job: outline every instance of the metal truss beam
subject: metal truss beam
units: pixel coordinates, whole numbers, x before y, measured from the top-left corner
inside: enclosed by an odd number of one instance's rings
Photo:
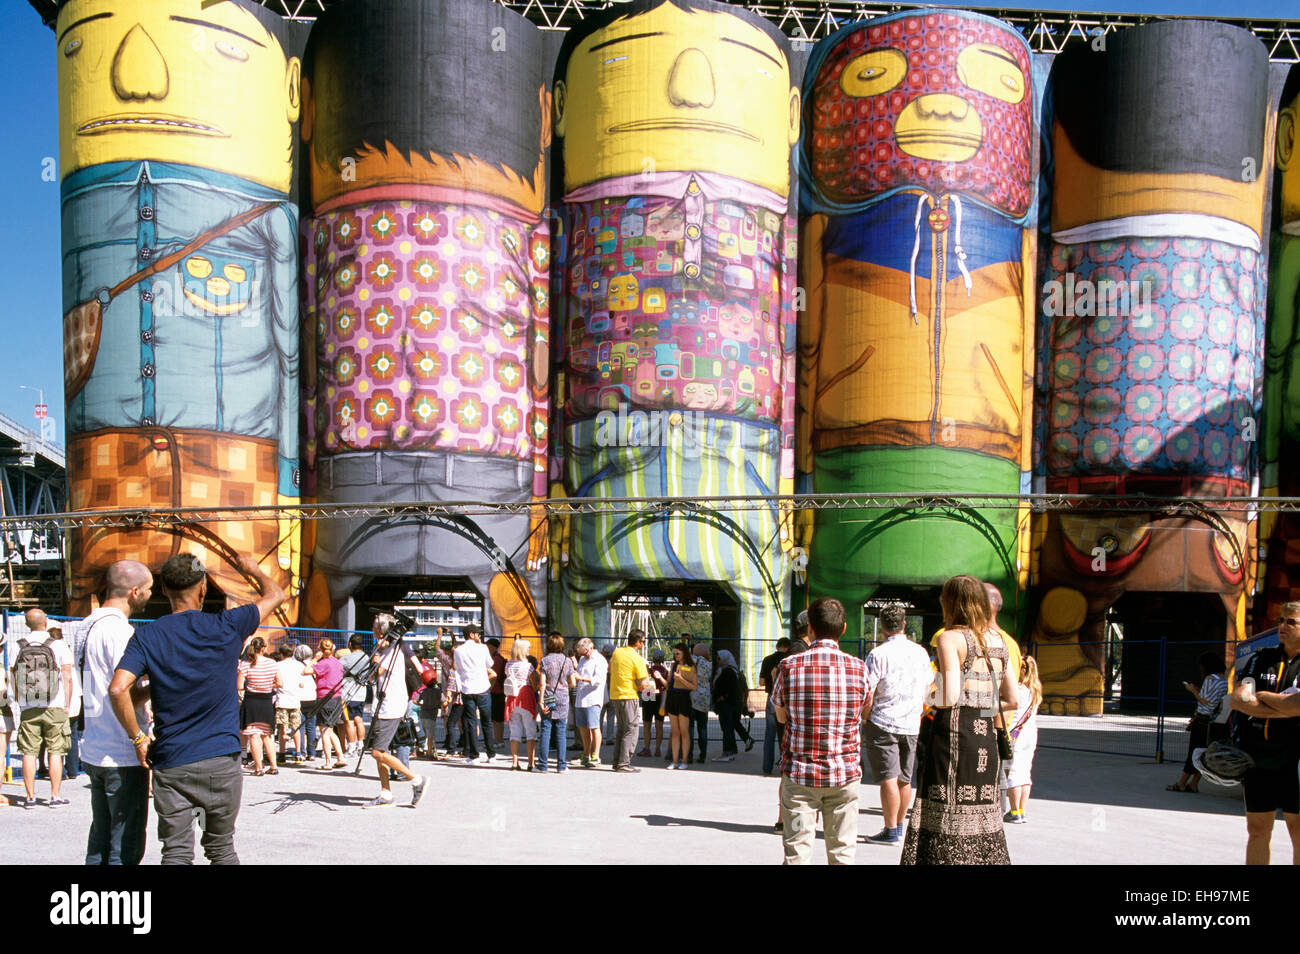
[[[558,498],[536,502],[486,503],[477,501],[400,503],[379,505],[313,504],[236,508],[127,509],[0,517],[0,532],[54,526],[61,529],[128,528],[162,529],[235,521],[282,519],[323,520],[364,517],[398,521],[414,519],[543,513],[553,516],[648,513],[683,515],[768,510],[854,511],[887,509],[1018,510],[1025,508],[1034,512],[1146,513],[1158,518],[1184,517],[1217,524],[1224,514],[1251,517],[1264,513],[1300,513],[1300,497],[1160,497],[1147,495],[1015,494],[841,494],[741,495],[688,498]]]
[[[978,11],[1003,20],[1018,28],[1037,53],[1059,53],[1067,42],[1080,42],[1104,33],[1155,20],[1174,19],[1178,17],[1115,13],[1074,13],[1066,11],[1041,11],[1012,8],[991,8]],[[918,5],[847,0],[786,0],[782,2],[744,2],[736,4],[766,17],[794,40],[817,40],[845,25],[912,8]],[[592,13],[611,6],[610,0],[493,0],[515,10],[545,29],[567,29]],[[1267,48],[1274,62],[1300,62],[1300,22],[1277,19],[1243,19],[1215,17],[1220,21],[1251,30]],[[337,0],[258,0],[263,6],[289,20],[312,21]],[[28,0],[47,24],[53,26],[59,0]]]

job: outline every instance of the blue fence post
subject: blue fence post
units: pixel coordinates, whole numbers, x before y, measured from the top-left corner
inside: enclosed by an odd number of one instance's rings
[[[7,674],[9,668],[8,649],[8,633],[9,611],[6,607],[0,609],[0,662]],[[10,734],[11,737],[7,738],[4,751],[0,753],[0,782],[9,781],[9,746],[16,737],[16,732]],[[9,710],[17,715],[16,707]],[[7,676],[5,682],[8,687]],[[12,686],[9,692],[13,692]],[[11,704],[16,706],[16,702]]]
[[[1157,723],[1155,760],[1157,764],[1163,764],[1163,739],[1165,720],[1167,661],[1167,637],[1162,636],[1160,642],[1160,652],[1158,669],[1157,700]]]

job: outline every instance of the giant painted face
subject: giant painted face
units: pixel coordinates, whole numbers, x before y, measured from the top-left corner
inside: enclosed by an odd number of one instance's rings
[[[787,54],[766,32],[734,13],[682,9],[668,2],[646,12],[615,21],[584,38],[573,52],[564,75],[555,85],[556,134],[565,137],[565,189],[609,178],[665,171],[719,171],[787,196],[790,149],[799,135],[799,90],[791,85]]]
[[[1300,92],[1289,103],[1284,100],[1278,118],[1276,152],[1277,165],[1281,176],[1280,193],[1281,210],[1280,223],[1281,229],[1288,234],[1300,235]],[[1292,69],[1293,80],[1288,82],[1288,88],[1293,84],[1300,88],[1300,65]]]
[[[834,202],[856,202],[900,187],[917,187],[935,193],[957,191],[972,194],[993,207],[1019,217],[1027,211],[1032,193],[1033,104],[1029,55],[1023,40],[1011,28],[985,19],[938,13],[873,21],[843,36],[827,55],[811,87],[809,161],[814,180],[825,197]]]
[[[231,0],[74,0],[61,9],[57,23],[57,70],[61,94],[60,125],[61,165],[65,175],[83,167],[115,161],[144,159],[180,163],[226,172],[288,192],[292,170],[292,126],[299,114],[299,60],[286,57],[280,42],[251,11]]]

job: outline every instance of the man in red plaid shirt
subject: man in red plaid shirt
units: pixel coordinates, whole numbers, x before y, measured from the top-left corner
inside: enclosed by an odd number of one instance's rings
[[[860,732],[868,696],[866,663],[841,651],[838,640],[846,628],[844,606],[834,598],[814,600],[808,611],[814,640],[808,651],[787,657],[778,667],[772,696],[776,719],[785,726],[782,742],[780,799],[783,825],[784,859],[785,864],[808,864],[815,836],[817,811],[823,814],[827,854],[829,864],[853,864],[856,849],[860,767]]]

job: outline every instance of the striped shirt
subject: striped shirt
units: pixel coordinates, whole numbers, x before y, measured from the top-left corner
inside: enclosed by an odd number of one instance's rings
[[[773,705],[788,711],[788,719],[781,743],[781,772],[794,783],[809,787],[840,787],[861,778],[860,751],[861,715],[867,696],[867,670],[864,662],[842,651],[835,640],[823,639],[815,641],[808,651],[789,656],[778,666],[772,697]]]
[[[1227,680],[1222,674],[1211,674],[1205,678],[1198,693],[1205,702],[1198,702],[1195,713],[1212,717],[1217,713],[1221,699],[1227,694]]]
[[[248,661],[240,661],[238,671],[245,675],[245,691],[257,693],[273,692],[275,679],[278,669],[274,662],[265,656],[259,656],[255,666],[250,666]]]

